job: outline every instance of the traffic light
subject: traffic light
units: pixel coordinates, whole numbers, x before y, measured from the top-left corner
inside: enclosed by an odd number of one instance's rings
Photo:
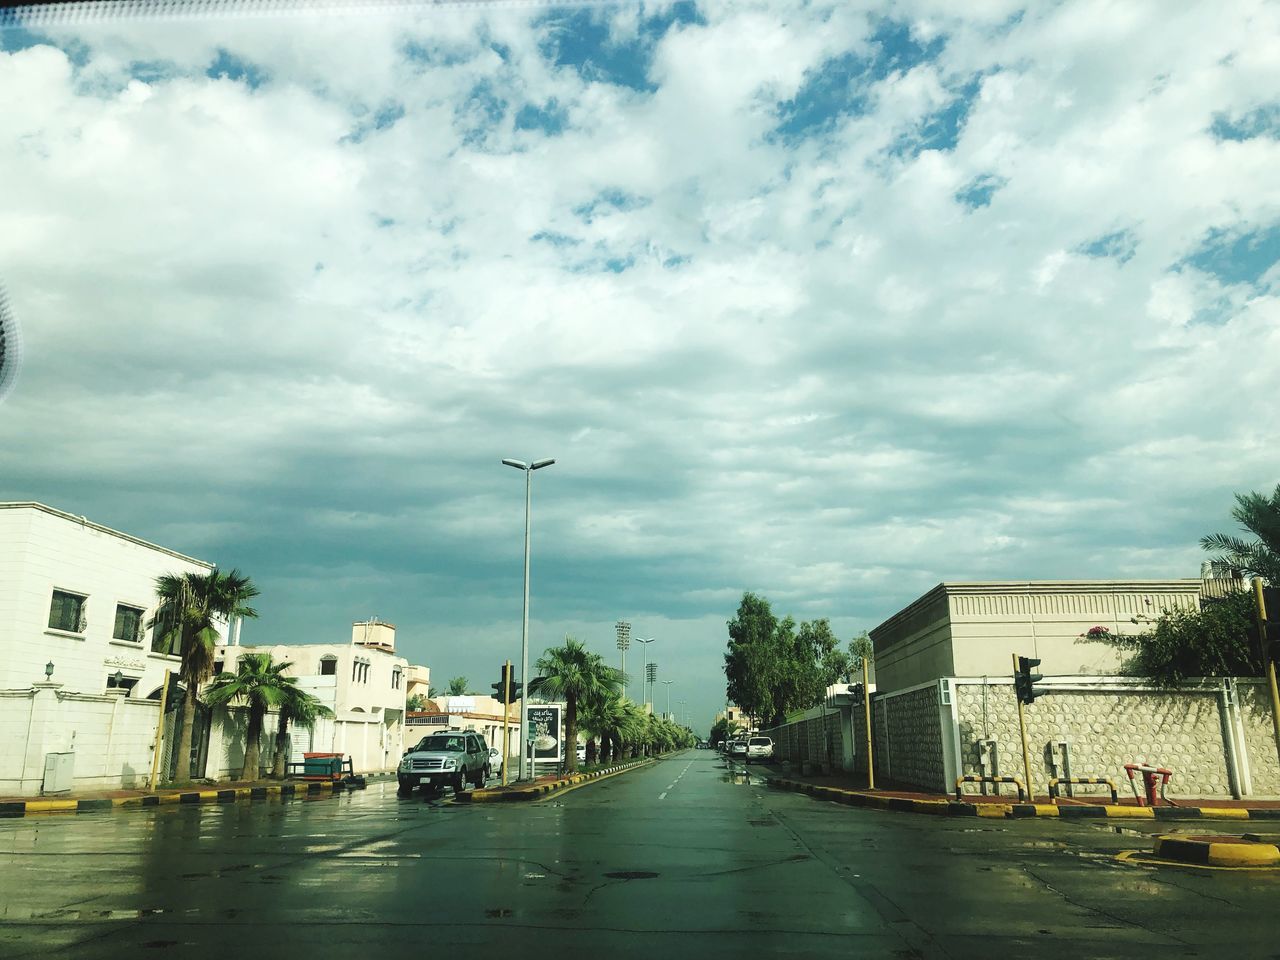
[[[1017,661],[1017,672],[1014,677],[1016,694],[1019,701],[1024,704],[1031,704],[1039,696],[1045,693],[1045,689],[1035,689],[1034,684],[1043,679],[1042,674],[1032,673],[1033,668],[1038,667],[1042,660],[1018,656]]]
[[[492,684],[495,694],[495,699],[500,702],[509,704],[520,701],[522,684],[513,680],[514,670],[510,665],[504,664],[502,671],[502,677],[498,683]],[[510,698],[506,698],[509,684]]]

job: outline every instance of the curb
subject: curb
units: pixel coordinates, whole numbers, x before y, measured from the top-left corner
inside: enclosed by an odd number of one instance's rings
[[[853,806],[935,815],[1017,819],[1041,817],[1053,817],[1063,819],[1135,819],[1181,821],[1202,819],[1263,820],[1280,820],[1280,809],[1270,808],[1261,809],[1200,807],[1136,807],[1112,805],[1058,805],[1031,803],[969,803],[951,800],[930,800],[890,797],[768,776],[765,781],[772,787],[806,793],[813,796]]]
[[[346,791],[345,782],[313,781],[302,783],[206,790],[148,795],[139,797],[54,800],[37,800],[0,802],[0,819],[50,814],[75,814],[135,808],[206,803],[227,803],[247,800],[288,799],[296,797],[330,796]]]
[[[1191,865],[1225,867],[1272,867],[1280,865],[1280,848],[1273,844],[1250,841],[1242,837],[1188,837],[1158,836],[1154,848],[1154,857]]]
[[[546,795],[567,788],[576,786],[655,763],[654,757],[634,762],[610,767],[587,774],[580,774],[550,782],[527,787],[508,789],[480,789],[463,793],[456,801],[465,803],[506,802],[532,801],[540,799]]]

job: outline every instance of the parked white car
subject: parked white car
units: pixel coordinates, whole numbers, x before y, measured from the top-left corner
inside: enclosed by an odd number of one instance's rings
[[[770,737],[763,736],[752,736],[747,740],[745,761],[749,763],[753,760],[762,760],[773,759],[773,743]]]

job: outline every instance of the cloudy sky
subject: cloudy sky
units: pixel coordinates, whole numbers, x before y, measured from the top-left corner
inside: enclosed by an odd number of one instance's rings
[[[400,650],[443,680],[462,673],[485,689],[519,652],[524,479],[500,458],[558,458],[533,484],[533,651],[572,633],[614,658],[613,621],[630,620],[700,727],[723,699],[724,623],[748,588],[800,619],[830,617],[842,638],[872,627],[942,579],[1196,576],[1201,533],[1228,528],[1232,492],[1272,488],[1280,477],[1275,395],[1280,365],[1280,6],[1263,3],[811,3],[736,2],[386,6],[355,14],[316,4],[269,15],[246,3],[234,15],[32,20],[0,28],[0,273],[27,344],[23,375],[0,410],[0,500],[38,500],[252,575],[264,593],[245,642],[345,641],[351,621],[374,614],[397,624]]]

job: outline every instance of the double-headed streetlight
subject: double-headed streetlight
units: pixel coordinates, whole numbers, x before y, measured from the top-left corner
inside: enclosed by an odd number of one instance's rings
[[[675,681],[671,680],[664,680],[663,682],[667,687],[667,704],[666,717],[668,720],[672,720],[671,711],[671,684]]]
[[[644,645],[644,672],[642,675],[642,704],[648,703],[648,698],[646,692],[646,686],[649,682],[648,669],[648,655],[647,657],[648,646],[657,638],[635,638],[636,642]]]
[[[521,671],[522,692],[521,697],[520,724],[521,749],[519,768],[519,780],[527,779],[526,769],[527,741],[528,666],[529,585],[530,581],[530,532],[531,472],[556,463],[555,459],[543,459],[527,464],[521,460],[503,459],[501,463],[521,470],[525,473],[526,481],[523,605]]]

